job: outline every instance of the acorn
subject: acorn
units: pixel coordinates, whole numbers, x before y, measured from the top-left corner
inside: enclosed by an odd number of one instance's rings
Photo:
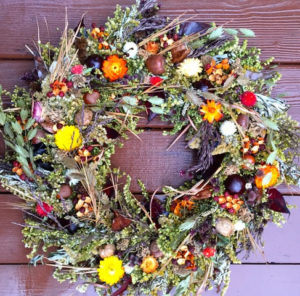
[[[155,75],[160,75],[164,73],[165,71],[165,58],[161,55],[150,55],[146,61],[146,66],[149,71],[150,72]]]
[[[41,138],[45,138],[46,134],[45,131],[44,131],[40,129],[38,129],[36,134],[34,138],[33,137],[32,142],[33,144],[37,144],[41,143]]]
[[[103,247],[105,248],[101,248],[99,251],[99,254],[102,259],[109,257],[114,255],[115,251],[116,250],[115,245],[111,244],[108,244]]]
[[[88,68],[92,68],[101,70],[104,60],[101,56],[94,54],[92,55],[91,55],[86,59],[85,64],[86,64]]]
[[[236,174],[232,174],[234,175],[230,175],[225,181],[225,187],[227,191],[229,191],[230,194],[242,194],[245,190],[245,180],[240,176]]]
[[[45,121],[46,122],[41,122],[40,124],[44,130],[52,134],[54,133],[53,126],[54,128],[54,124],[53,122],[49,122]]]
[[[249,125],[249,116],[245,114],[239,114],[237,119],[237,123],[244,129],[247,129]]]
[[[153,241],[150,246],[150,251],[152,256],[154,256],[156,258],[162,257],[164,255],[162,251],[159,248],[156,241]]]
[[[81,125],[86,126],[90,124],[92,120],[93,116],[93,112],[91,110],[85,109],[77,112],[75,116],[75,120],[76,124],[80,126]]]
[[[84,100],[85,104],[96,104],[97,101],[100,97],[100,93],[98,91],[94,90],[93,91],[92,93],[86,93],[84,96]]]
[[[249,154],[246,154],[243,156],[244,164],[242,165],[243,169],[248,170],[254,169],[253,168],[255,164],[255,160],[254,156],[253,156]]]
[[[182,62],[189,54],[191,51],[185,44],[181,44],[175,47],[171,50],[172,57],[172,61],[174,64]]]
[[[70,185],[66,184],[62,184],[60,188],[60,190],[57,195],[58,200],[59,199],[63,198],[64,199],[70,197],[72,194],[72,187],[71,189]]]

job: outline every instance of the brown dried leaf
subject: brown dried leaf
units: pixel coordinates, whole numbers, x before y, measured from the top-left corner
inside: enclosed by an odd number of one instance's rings
[[[209,184],[207,184],[204,188],[195,195],[193,196],[192,197],[193,200],[200,200],[210,198],[212,195],[212,186]]]
[[[113,219],[112,226],[112,230],[115,231],[120,231],[127,227],[131,224],[131,220],[123,216],[117,212],[115,212],[115,218]]]

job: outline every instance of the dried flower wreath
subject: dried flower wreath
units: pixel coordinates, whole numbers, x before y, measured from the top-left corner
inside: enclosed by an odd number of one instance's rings
[[[83,291],[91,284],[100,295],[153,295],[199,295],[212,286],[223,288],[223,296],[228,286],[231,262],[238,263],[237,253],[259,248],[262,231],[268,222],[282,223],[289,207],[278,190],[272,187],[282,182],[299,185],[300,172],[294,161],[298,153],[299,135],[297,124],[287,114],[288,106],[282,99],[270,97],[271,89],[280,77],[270,64],[272,59],[261,63],[258,48],[247,48],[247,40],[239,45],[238,34],[254,38],[254,33],[247,29],[232,29],[196,22],[180,17],[173,20],[156,15],[158,6],[155,0],[143,0],[129,8],[117,7],[113,18],[109,18],[105,26],[87,29],[82,22],[75,30],[64,30],[59,47],[39,42],[35,51],[28,48],[34,56],[35,68],[23,78],[30,82],[30,91],[18,88],[12,93],[2,90],[2,94],[11,96],[12,106],[0,108],[0,124],[7,149],[5,158],[0,164],[2,186],[25,201],[20,206],[26,215],[23,231],[25,246],[32,249],[29,257],[34,265],[40,261],[55,266],[54,277],[59,280],[82,281],[78,290]],[[141,111],[147,111],[149,121],[157,115],[174,124],[173,134],[181,131],[178,137],[185,136],[188,147],[197,153],[197,164],[189,169],[194,178],[179,188],[163,187],[164,195],[149,194],[141,181],[142,196],[135,196],[129,191],[131,177],[111,167],[110,158],[119,142],[129,132],[139,136],[136,127]],[[124,175],[127,181],[121,187],[119,180]],[[55,252],[47,252],[49,247],[55,247]]]

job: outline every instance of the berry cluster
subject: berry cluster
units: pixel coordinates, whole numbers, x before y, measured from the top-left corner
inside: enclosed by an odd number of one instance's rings
[[[60,81],[57,80],[50,84],[50,88],[53,90],[47,93],[47,97],[51,97],[56,96],[64,97],[67,92],[73,87],[73,82],[69,81],[65,78]]]
[[[229,192],[224,192],[226,193],[222,196],[218,196],[214,197],[214,199],[222,208],[227,209],[229,213],[234,214],[240,210],[242,204],[243,206],[244,202],[244,201],[240,199],[238,194],[231,195]]]
[[[93,161],[96,162],[99,160],[99,155],[101,152],[100,148],[99,150],[100,145],[96,144],[91,144],[93,145],[85,146],[77,151],[77,155],[74,158],[76,162],[81,163],[85,163]]]
[[[75,207],[77,217],[81,218],[81,217],[89,215],[92,211],[92,201],[90,197],[88,195],[78,194],[77,197],[77,199],[73,200],[76,202]]]

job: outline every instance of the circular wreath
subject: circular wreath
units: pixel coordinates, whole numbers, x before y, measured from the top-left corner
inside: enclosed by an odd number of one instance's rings
[[[30,84],[30,91],[18,88],[12,93],[1,91],[11,97],[12,106],[0,110],[0,123],[7,148],[5,158],[0,165],[2,186],[27,202],[21,205],[26,217],[23,232],[25,246],[32,249],[29,256],[33,265],[40,260],[55,267],[54,277],[58,280],[82,281],[79,290],[84,291],[91,283],[100,295],[145,295],[168,294],[173,286],[175,295],[200,295],[204,290],[213,286],[222,287],[224,295],[229,282],[230,262],[238,263],[237,253],[258,248],[262,232],[268,222],[282,223],[289,210],[282,195],[272,187],[282,182],[299,185],[299,169],[294,163],[299,142],[298,124],[287,115],[288,106],[282,99],[270,97],[270,91],[280,77],[270,64],[272,59],[261,63],[258,48],[247,48],[247,40],[240,45],[238,35],[253,37],[254,33],[247,29],[234,29],[185,20],[180,17],[172,20],[156,15],[158,8],[156,1],[146,0],[124,9],[117,7],[113,18],[109,18],[105,26],[87,29],[82,22],[75,30],[64,29],[59,48],[39,41],[37,51],[29,49],[35,56],[35,69],[24,77]],[[178,137],[185,136],[188,148],[196,152],[198,162],[186,172],[194,177],[179,188],[163,187],[164,195],[149,194],[142,182],[138,182],[143,194],[135,197],[130,191],[130,176],[111,168],[110,159],[120,141],[128,132],[138,134],[136,127],[141,111],[147,111],[149,122],[157,115],[174,124],[172,134],[181,131]],[[55,252],[46,252],[50,247],[55,247]]]

